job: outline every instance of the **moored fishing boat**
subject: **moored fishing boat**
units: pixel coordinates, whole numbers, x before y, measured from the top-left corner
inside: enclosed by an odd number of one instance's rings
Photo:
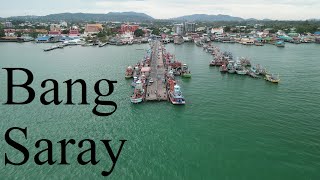
[[[258,64],[256,67],[256,72],[261,75],[265,76],[267,73],[268,75],[267,71],[267,70],[268,69],[264,68]]]
[[[182,67],[182,74],[181,72],[182,77],[187,78],[191,78],[192,75],[190,70],[189,69],[188,65],[187,64],[183,64]]]
[[[223,64],[219,69],[219,70],[221,73],[225,73],[228,72],[228,68],[227,68],[226,64]]]
[[[247,74],[247,70],[243,67],[241,66],[236,68],[236,73],[240,75],[246,75]]]
[[[254,72],[250,70],[248,71],[247,72],[247,73],[250,77],[255,78],[259,78],[259,76],[254,73]]]
[[[176,84],[177,83],[173,80],[169,80],[169,87],[170,85],[169,89],[168,94],[169,92],[169,98],[172,104],[177,105],[184,105],[186,103],[184,98],[180,89],[180,86]]]
[[[144,91],[143,85],[141,81],[139,79],[136,83],[135,89],[134,90],[134,94],[131,96],[130,101],[131,99],[131,103],[137,104],[143,102],[145,92]]]
[[[276,76],[272,74],[266,74],[264,79],[270,82],[275,83],[279,83],[280,81],[279,75],[277,76]]]
[[[126,70],[125,77],[127,79],[129,79],[133,77],[133,69],[130,65]]]
[[[229,61],[228,66],[227,64],[228,73],[232,74],[236,73],[236,68],[235,70],[234,63],[236,62],[232,61]]]
[[[274,44],[278,47],[285,47],[285,45],[284,41],[278,41]]]

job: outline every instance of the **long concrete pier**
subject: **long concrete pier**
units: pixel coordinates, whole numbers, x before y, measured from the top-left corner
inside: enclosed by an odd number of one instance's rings
[[[165,101],[168,99],[166,87],[165,76],[166,71],[165,68],[163,61],[163,49],[161,45],[160,41],[155,41],[153,42],[152,43],[151,64],[151,68],[150,77],[155,82],[149,84],[147,87],[146,101]]]

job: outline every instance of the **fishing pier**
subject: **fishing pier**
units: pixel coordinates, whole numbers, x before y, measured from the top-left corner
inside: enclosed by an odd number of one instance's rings
[[[163,61],[163,49],[159,41],[154,41],[156,42],[153,42],[151,55],[150,62],[150,67],[151,67],[150,71],[150,75],[149,82],[146,87],[146,95],[145,100],[148,101],[165,101],[168,99],[167,94],[165,76],[166,71],[165,68]],[[150,83],[150,79],[152,79],[153,83]]]
[[[140,103],[144,101],[165,101],[169,100],[172,104],[177,105],[181,105],[185,104],[185,101],[181,91],[180,90],[180,86],[176,83],[173,70],[172,68],[172,64],[180,64],[181,69],[181,63],[171,62],[171,54],[167,53],[165,48],[163,44],[158,40],[154,40],[150,42],[150,50],[147,51],[147,54],[142,61],[137,63],[134,67],[130,66],[127,68],[125,76],[127,78],[133,78],[132,86],[134,87],[134,91],[132,96],[130,97],[130,101],[135,104]]]

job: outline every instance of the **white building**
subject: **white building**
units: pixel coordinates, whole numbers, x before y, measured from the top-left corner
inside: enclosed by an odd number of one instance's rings
[[[223,34],[224,33],[224,29],[221,27],[219,28],[212,28],[211,31],[212,34]]]
[[[13,26],[12,22],[5,22],[4,25],[6,28],[12,28]]]
[[[178,34],[179,35],[183,35],[184,33],[184,25],[182,24],[175,24],[174,27],[174,33]]]
[[[68,25],[67,22],[63,21],[61,23],[60,21],[60,26],[65,27],[69,26]]]

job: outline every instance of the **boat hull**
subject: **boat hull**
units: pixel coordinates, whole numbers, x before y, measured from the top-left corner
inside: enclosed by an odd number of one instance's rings
[[[237,74],[241,75],[245,75],[248,74],[244,71],[236,71]]]
[[[131,99],[131,103],[135,104],[139,104],[139,103],[143,102],[143,98],[131,98],[130,101]]]
[[[184,99],[181,99],[181,101],[177,101],[173,98],[172,94],[169,94],[169,98],[170,102],[174,105],[185,105],[186,103]]]
[[[190,74],[182,74],[182,77],[185,78],[191,78],[193,76]]]

